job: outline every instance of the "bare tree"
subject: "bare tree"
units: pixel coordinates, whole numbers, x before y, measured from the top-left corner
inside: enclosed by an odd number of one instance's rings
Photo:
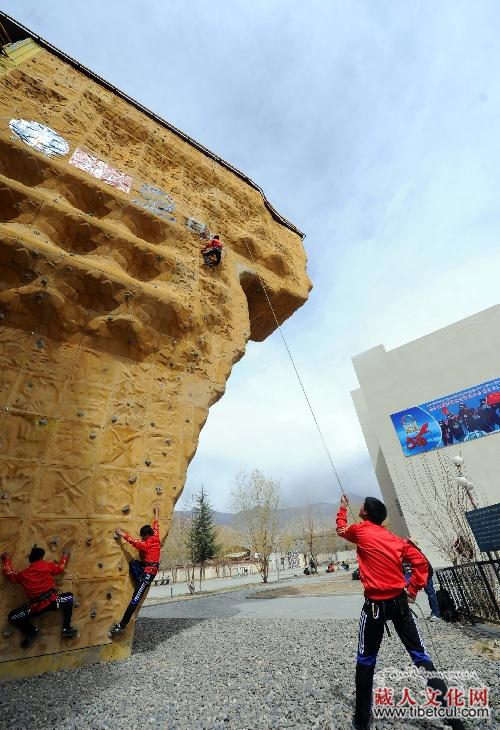
[[[405,500],[410,507],[412,512],[424,530],[428,533],[431,543],[454,564],[458,562],[468,562],[472,559],[478,559],[479,553],[471,530],[464,513],[471,509],[466,492],[457,482],[457,471],[446,454],[434,453],[432,461],[423,457],[418,468],[411,462],[405,465],[408,469],[404,477],[398,474]],[[405,489],[406,484],[411,484],[412,490]]]
[[[300,531],[308,552],[312,560],[316,563],[316,536],[317,528],[309,503],[308,505],[307,512],[304,519],[301,519],[300,524]]]
[[[268,582],[269,568],[269,558],[275,547],[278,531],[278,511],[280,496],[280,482],[266,477],[262,472],[255,470],[249,474],[243,472],[237,475],[232,493],[232,502],[233,510],[236,514],[235,520],[241,531],[252,548],[259,555],[260,565],[260,571],[264,583]]]

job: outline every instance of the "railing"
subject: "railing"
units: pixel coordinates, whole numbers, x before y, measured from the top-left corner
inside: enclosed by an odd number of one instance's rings
[[[491,559],[482,561],[472,562],[461,565],[444,568],[436,571],[436,576],[439,582],[440,588],[448,591],[458,612],[463,615],[465,619],[474,622],[486,621],[500,624],[500,559]]]

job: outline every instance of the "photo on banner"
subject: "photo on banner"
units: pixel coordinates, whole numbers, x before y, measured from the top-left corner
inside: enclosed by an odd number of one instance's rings
[[[469,388],[399,412],[390,416],[405,455],[410,456],[489,435],[500,431],[500,377]]]

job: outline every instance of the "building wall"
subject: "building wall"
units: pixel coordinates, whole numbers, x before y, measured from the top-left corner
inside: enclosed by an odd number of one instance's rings
[[[419,455],[405,457],[389,415],[407,408],[500,377],[500,304],[391,351],[379,346],[352,358],[361,389],[353,393],[354,402],[382,493],[388,504],[390,516],[400,534],[417,536],[420,545],[436,565],[448,563],[446,556],[435,548],[435,540],[430,539],[429,530],[438,513],[444,519],[444,482],[456,485],[456,469],[451,460],[458,452],[462,455],[467,476],[474,485],[480,507],[495,503],[499,498],[498,475],[500,471],[500,432]],[[423,496],[434,505],[432,514],[422,513]],[[404,514],[400,517],[396,498]]]
[[[233,365],[243,356],[248,339],[263,340],[277,327],[261,285],[265,287],[281,322],[306,301],[310,288],[301,236],[272,212],[258,189],[150,116],[61,57],[43,47],[4,66],[0,84],[0,551],[9,550],[18,569],[24,567],[32,544],[44,547],[50,560],[69,549],[71,558],[60,587],[75,593],[74,623],[79,631],[78,640],[62,643],[58,617],[41,618],[42,635],[28,652],[19,649],[20,637],[6,622],[8,612],[25,601],[20,588],[0,580],[0,678],[128,655],[134,627],[112,645],[107,632],[120,617],[131,593],[127,564],[131,552],[113,538],[118,524],[132,533],[151,520],[154,503],[160,504],[162,537],[168,532],[173,508],[184,486],[185,475],[210,406],[221,397]],[[219,233],[226,247],[222,267],[213,271],[202,265],[200,231]]]

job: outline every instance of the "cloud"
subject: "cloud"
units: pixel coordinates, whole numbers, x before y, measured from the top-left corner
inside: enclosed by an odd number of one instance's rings
[[[463,0],[410,3],[354,1],[350,3],[226,0],[215,3],[173,1],[64,3],[46,0],[41,11],[37,0],[4,0],[2,7],[61,48],[249,174],[265,191],[274,206],[306,232],[310,275],[315,285],[309,301],[283,327],[341,477],[356,492],[377,488],[349,393],[357,385],[350,357],[381,343],[393,348],[499,302],[495,274],[500,265],[498,189],[499,181],[500,51],[497,40],[500,6],[491,0],[473,5]],[[261,344],[250,344],[245,357],[233,370],[224,398],[213,407],[188,474],[188,485],[206,484],[218,509],[227,508],[232,479],[237,470],[259,468],[281,480],[289,501],[336,494],[334,476],[277,333]]]

